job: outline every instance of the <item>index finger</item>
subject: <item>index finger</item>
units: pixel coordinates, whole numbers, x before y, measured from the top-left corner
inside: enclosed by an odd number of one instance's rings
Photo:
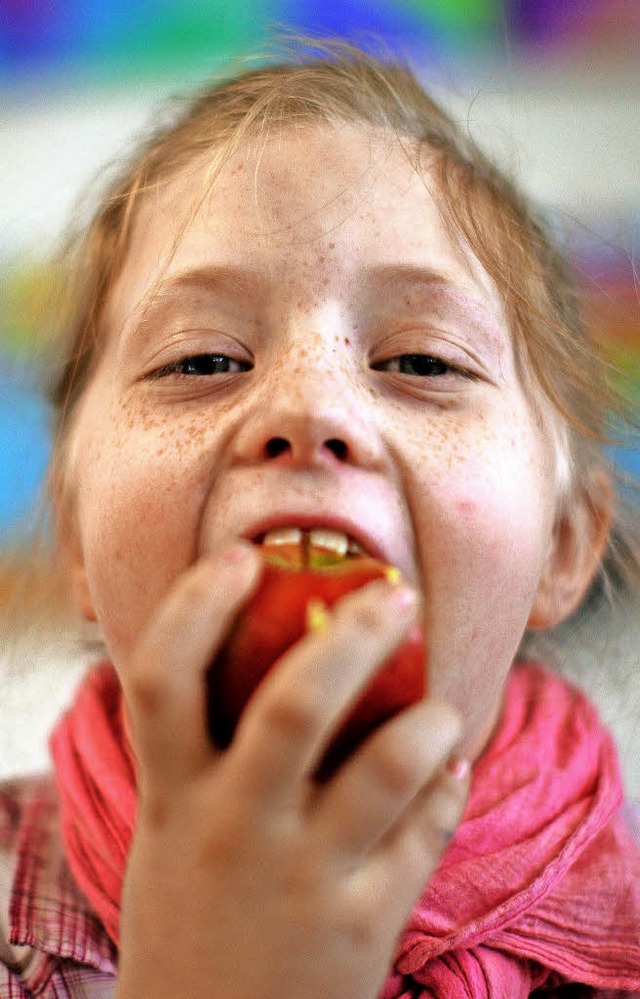
[[[148,777],[163,782],[182,778],[207,763],[215,752],[207,731],[205,672],[228,631],[234,616],[257,582],[261,564],[259,557],[250,545],[239,544],[226,549],[213,559],[203,559],[185,573],[172,589],[145,632],[130,669],[124,671],[123,686],[133,732],[135,748]]]
[[[307,782],[315,771],[330,738],[370,678],[407,635],[414,621],[416,597],[412,590],[384,580],[377,580],[351,593],[334,606],[327,627],[310,633],[293,647],[261,683],[241,717],[229,754],[229,761],[248,794],[275,804],[289,804],[299,796],[301,782]]]

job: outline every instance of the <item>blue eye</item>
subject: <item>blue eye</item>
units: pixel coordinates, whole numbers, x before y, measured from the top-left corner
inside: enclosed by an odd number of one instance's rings
[[[245,361],[240,361],[223,354],[203,353],[185,357],[174,363],[167,365],[155,372],[154,377],[158,378],[173,375],[177,375],[185,377],[198,377],[241,372],[250,370],[252,365]]]

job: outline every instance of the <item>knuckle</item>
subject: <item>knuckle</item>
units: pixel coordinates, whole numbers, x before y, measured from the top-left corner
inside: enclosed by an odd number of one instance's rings
[[[162,689],[157,677],[150,669],[140,668],[132,672],[127,682],[127,698],[134,707],[136,712],[145,717],[153,717],[159,712],[162,701]]]
[[[263,723],[268,731],[274,736],[283,735],[297,739],[303,739],[315,731],[319,723],[321,706],[318,698],[310,689],[306,688],[301,690],[281,692],[267,700],[263,705]]]
[[[383,622],[383,617],[378,607],[370,603],[358,603],[353,610],[353,618],[354,622],[363,633],[374,636],[379,632]]]
[[[139,795],[140,824],[153,831],[165,828],[169,821],[171,809],[170,804],[165,795],[154,790],[147,788],[144,794]]]
[[[180,586],[180,590],[175,599],[185,608],[191,608],[199,603],[208,592],[206,584],[207,581],[202,568],[198,566],[195,570],[185,576],[181,581]]]
[[[374,764],[377,779],[387,793],[395,797],[402,798],[412,795],[421,784],[421,773],[414,758],[403,752],[403,747],[396,742],[392,745],[387,745],[377,754]]]
[[[283,894],[291,900],[299,899],[304,901],[314,896],[317,890],[319,877],[315,864],[310,864],[305,854],[297,855],[294,850],[293,857],[285,869],[281,877],[281,886]]]
[[[229,869],[240,861],[248,862],[248,855],[255,844],[249,839],[248,834],[250,824],[241,812],[231,812],[220,817],[215,828],[203,833],[197,863],[204,869],[208,869],[213,865],[223,868]]]
[[[433,827],[444,842],[449,842],[455,833],[461,819],[463,804],[459,795],[443,787],[439,787],[434,790],[431,803],[431,814]]]
[[[380,929],[378,924],[379,917],[373,908],[359,904],[354,910],[350,912],[348,921],[344,929],[356,951],[369,952],[379,943]]]
[[[411,859],[412,864],[423,871],[427,877],[434,870],[452,838],[452,834],[433,826],[429,826],[416,830],[407,837],[406,849]]]

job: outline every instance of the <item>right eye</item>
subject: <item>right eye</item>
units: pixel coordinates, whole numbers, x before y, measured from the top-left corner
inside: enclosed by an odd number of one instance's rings
[[[246,361],[241,361],[223,354],[209,353],[204,353],[187,356],[175,362],[164,366],[152,374],[155,379],[175,375],[182,377],[203,377],[221,374],[236,373],[251,370],[252,365]]]

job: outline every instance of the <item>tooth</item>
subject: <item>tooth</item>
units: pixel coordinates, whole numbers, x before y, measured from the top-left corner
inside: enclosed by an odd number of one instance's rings
[[[263,538],[261,543],[264,545],[271,545],[275,546],[282,545],[301,545],[302,541],[302,532],[299,528],[293,527],[284,527],[267,532]]]
[[[348,550],[349,555],[364,555],[365,553],[363,548],[353,539],[349,539]]]
[[[309,543],[310,547],[321,548],[329,550],[340,556],[346,556],[349,544],[349,540],[346,535],[342,532],[326,529],[314,529],[309,532]]]

